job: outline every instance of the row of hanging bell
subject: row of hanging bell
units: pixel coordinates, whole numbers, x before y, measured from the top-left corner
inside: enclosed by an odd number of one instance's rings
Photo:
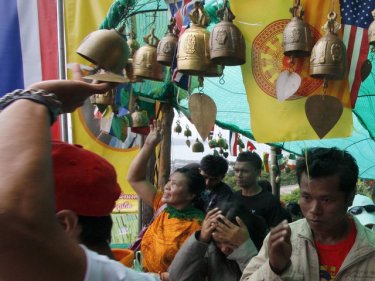
[[[209,17],[203,10],[203,4],[197,0],[193,9],[189,14],[192,24],[180,37],[178,42],[177,57],[177,67],[179,72],[191,75],[213,77],[221,76],[223,72],[223,66],[215,64],[214,62],[210,60],[210,51],[209,47],[210,33],[205,27],[209,24]]]

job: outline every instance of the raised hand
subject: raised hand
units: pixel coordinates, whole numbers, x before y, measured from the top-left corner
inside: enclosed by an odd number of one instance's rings
[[[290,263],[290,259],[292,252],[292,247],[290,238],[291,234],[291,230],[286,220],[281,222],[281,223],[271,230],[268,245],[269,262],[271,267],[274,272],[278,274],[283,272],[288,267]]]
[[[43,81],[32,84],[29,88],[34,89],[38,89],[47,91],[53,93],[57,96],[58,100],[62,102],[62,109],[64,113],[71,112],[77,108],[83,105],[84,101],[90,96],[94,94],[104,94],[114,87],[118,84],[112,83],[98,83],[100,84],[89,83],[82,81],[82,72],[78,64],[74,64],[72,67],[73,71],[73,80],[51,80]]]
[[[219,219],[216,228],[216,230],[212,234],[216,241],[217,240],[223,242],[232,244],[238,247],[239,246],[243,244],[248,238],[249,240],[249,234],[248,230],[246,226],[239,217],[236,217],[237,225],[228,220],[227,218],[220,214]]]
[[[217,220],[218,218],[221,214],[221,210],[217,209],[219,208],[215,208],[207,212],[207,213],[203,222],[202,223],[201,231],[199,240],[203,242],[208,243],[210,242],[212,237],[212,233],[214,232],[217,225]]]
[[[150,124],[150,132],[147,137],[145,141],[145,144],[150,144],[148,145],[156,146],[162,139],[163,133],[162,124],[160,120],[154,120],[152,124]]]

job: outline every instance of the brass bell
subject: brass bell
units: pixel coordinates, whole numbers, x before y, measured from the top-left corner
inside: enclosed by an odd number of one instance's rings
[[[134,75],[133,60],[134,59],[128,59],[128,62],[125,67],[126,78],[130,80],[129,81],[130,83],[143,82],[143,79]]]
[[[221,11],[222,17],[221,16],[222,21],[215,25],[211,32],[210,41],[210,56],[211,60],[217,64],[232,66],[233,65],[241,65],[246,62],[245,47],[246,49],[244,37],[238,28],[232,22],[235,17],[227,5],[227,0],[225,0],[224,7]]]
[[[304,12],[302,6],[298,4],[301,1],[297,0],[295,2],[295,6],[289,9],[293,16],[291,20],[286,26],[283,32],[283,41],[284,55],[291,57],[306,57],[310,55],[312,47],[313,42],[311,30],[308,26],[302,19]]]
[[[168,24],[168,31],[165,36],[161,39],[157,47],[157,61],[161,64],[166,66],[170,66],[172,63],[175,53],[177,47],[178,39],[178,35],[179,31],[176,25],[176,21],[175,18],[171,18],[169,26]]]
[[[326,34],[316,42],[312,50],[310,61],[310,76],[317,79],[334,80],[342,80],[346,78],[347,64],[347,57],[346,48],[343,42],[335,33],[341,28],[341,25],[335,21],[337,17],[336,13],[332,11],[328,15],[328,20],[323,28]]]
[[[98,105],[114,105],[115,97],[115,90],[112,89],[104,94],[95,94],[91,96],[90,95],[90,100],[91,104]]]
[[[147,111],[145,110],[140,111],[137,105],[136,108],[134,112],[132,113],[131,114],[131,127],[145,127],[149,126],[149,122],[150,122]]]
[[[370,25],[368,29],[368,40],[370,45],[375,46],[375,10],[372,11],[372,15],[374,19],[374,20]]]
[[[206,71],[212,62],[210,61],[209,48],[210,33],[205,28],[208,24],[209,20],[208,16],[203,11],[202,4],[199,2],[195,2],[195,6],[189,15],[193,25],[185,31],[180,37],[178,42],[177,59],[177,67],[179,72],[191,75],[204,76]]]
[[[125,40],[122,36],[117,30],[113,29],[109,30],[105,29],[101,29],[93,32],[88,35],[81,43],[76,52],[83,57],[100,68],[102,68],[108,71],[118,74],[122,74],[123,69],[127,61],[129,54],[129,49],[127,44]]]
[[[154,28],[152,28],[150,34],[144,37],[145,45],[138,49],[135,53],[133,57],[133,63],[134,75],[135,75],[141,78],[152,80],[163,81],[164,77],[163,66],[157,62],[156,57],[157,59],[157,51],[156,47],[159,41],[159,40],[154,34]]]

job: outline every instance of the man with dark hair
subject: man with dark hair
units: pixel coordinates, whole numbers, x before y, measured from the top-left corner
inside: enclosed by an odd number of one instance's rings
[[[302,153],[305,157],[297,160],[297,177],[301,193],[299,202],[304,218],[290,224],[284,221],[274,228],[266,238],[258,255],[252,259],[245,269],[241,280],[375,280],[375,272],[373,268],[375,261],[375,233],[361,224],[357,219],[347,212],[348,207],[352,205],[353,199],[356,192],[356,185],[358,177],[358,167],[354,158],[348,152],[333,148],[312,148]]]
[[[208,211],[216,207],[220,202],[224,202],[230,200],[233,194],[232,189],[226,184],[222,181],[224,178],[228,170],[228,164],[227,160],[220,156],[216,155],[206,155],[201,159],[200,164],[200,174],[204,177],[206,186],[206,190],[203,197],[204,203],[204,210]]]
[[[273,194],[260,186],[257,182],[257,180],[261,173],[262,167],[262,161],[258,154],[254,152],[247,151],[239,153],[234,166],[234,171],[237,185],[242,189],[239,191],[235,192],[235,196],[256,215],[260,216],[264,218],[269,228],[274,227],[282,221],[287,218],[281,207],[280,203]]]

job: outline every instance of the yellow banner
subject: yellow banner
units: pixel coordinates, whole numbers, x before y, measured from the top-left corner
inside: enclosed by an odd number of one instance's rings
[[[73,142],[82,145],[86,148],[104,157],[115,167],[122,190],[122,194],[116,205],[114,212],[138,212],[138,204],[137,195],[126,180],[127,173],[129,165],[136,155],[139,150],[138,148],[126,149],[119,149],[111,147],[100,136],[98,120],[94,120],[93,106],[87,101],[83,107],[72,114],[72,124]],[[113,1],[111,0],[64,0],[65,16],[66,52],[66,59],[67,63],[77,62],[83,64],[89,65],[90,63],[77,54],[76,50],[85,37],[90,33],[98,29],[101,23],[104,19]]]
[[[282,38],[283,30],[292,17],[288,9],[294,5],[295,0],[265,0],[261,1],[255,0],[230,0],[231,8],[236,17],[234,23],[238,26],[245,38],[246,44],[246,63],[242,67],[242,72],[251,114],[251,126],[255,139],[259,142],[279,142],[297,140],[319,139],[307,118],[305,112],[306,97],[323,93],[323,85],[322,80],[309,78],[309,65],[310,57],[297,59],[294,67],[296,72],[302,77],[302,83],[296,95],[280,103],[276,97],[275,83],[278,76],[282,71],[288,69],[289,65],[287,58],[283,55]],[[348,80],[342,81],[329,81],[328,88],[326,94],[337,97],[344,106],[343,114],[336,124],[324,138],[349,137],[352,132],[352,114],[350,106],[350,94]],[[301,3],[305,10],[304,21],[310,25],[315,43],[323,34],[321,28],[327,20],[327,15],[332,8],[332,1],[323,0],[305,1]],[[340,15],[338,0],[334,8],[335,12]],[[339,15],[336,22],[342,22]]]

